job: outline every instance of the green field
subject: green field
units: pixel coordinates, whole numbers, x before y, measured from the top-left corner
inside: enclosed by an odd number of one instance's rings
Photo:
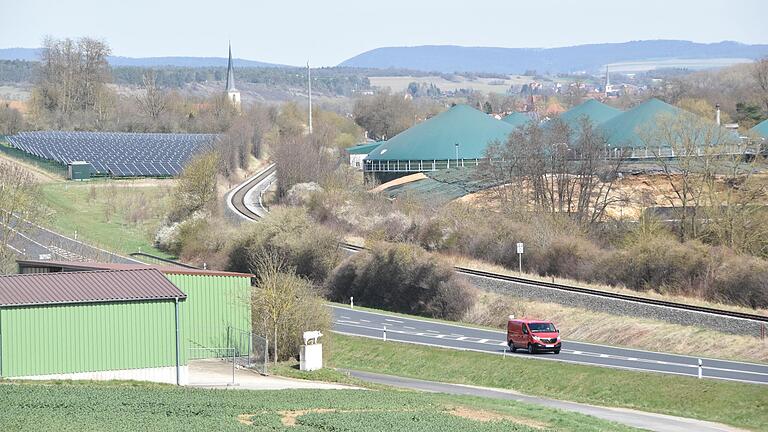
[[[11,431],[55,430],[60,431],[211,431],[249,430],[254,431],[394,431],[417,430],[421,432],[459,430],[483,432],[488,431],[628,431],[633,429],[579,414],[564,412],[515,402],[389,390],[318,390],[240,391],[192,389],[158,385],[108,383],[36,384],[0,384],[0,430]]]
[[[95,180],[88,182],[68,182],[42,185],[42,203],[47,206],[51,214],[42,224],[65,235],[72,237],[77,233],[77,239],[108,250],[123,254],[141,251],[165,257],[169,256],[153,247],[154,235],[163,218],[167,208],[170,188],[168,181],[158,180]]]
[[[758,430],[765,430],[768,423],[768,391],[765,386],[631,371],[501,356],[436,348],[338,335],[334,335],[333,366],[436,381],[509,389],[529,394],[598,405],[621,407],[718,422]]]

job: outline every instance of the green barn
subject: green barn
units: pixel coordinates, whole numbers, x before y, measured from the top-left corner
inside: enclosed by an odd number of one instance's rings
[[[228,334],[232,330],[249,331],[251,324],[250,291],[252,274],[141,265],[19,260],[20,275],[0,277],[0,377],[11,378],[24,377],[86,379],[136,379],[176,383],[176,359],[178,355],[178,383],[186,384],[188,357],[199,358],[219,356],[217,348],[235,348]],[[7,300],[16,296],[30,296],[39,291],[44,286],[49,293],[73,296],[65,303],[43,300],[27,304]],[[143,297],[124,293],[147,292],[153,289],[172,295]],[[151,274],[152,278],[130,278],[131,275],[147,275]],[[30,339],[41,344],[27,344]],[[175,314],[178,297],[178,320]]]

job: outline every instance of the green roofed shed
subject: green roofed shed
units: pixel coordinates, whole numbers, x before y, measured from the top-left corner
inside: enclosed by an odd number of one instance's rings
[[[374,149],[384,143],[386,141],[380,141],[376,142],[362,144],[359,144],[355,146],[349,147],[345,149],[348,154],[364,154],[362,155],[368,154]]]
[[[504,142],[515,128],[510,124],[493,118],[482,112],[466,105],[456,105],[448,110],[410,128],[391,138],[368,155],[365,161],[444,160],[457,160],[457,143],[458,145],[458,159],[476,159],[483,158],[486,149],[492,141]]]
[[[762,137],[764,138],[768,138],[768,119],[763,121],[751,129],[751,131],[756,133]]]
[[[569,126],[572,131],[576,131],[580,129],[580,121],[585,116],[592,124],[595,127],[608,121],[622,114],[622,111],[602,103],[594,99],[590,99],[580,104],[561,114],[558,118]]]
[[[529,115],[522,113],[518,112],[514,112],[502,118],[501,120],[511,125],[516,128],[525,125],[529,123],[533,119]]]

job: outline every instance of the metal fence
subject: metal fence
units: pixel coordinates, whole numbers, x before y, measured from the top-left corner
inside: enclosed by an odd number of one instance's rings
[[[234,361],[237,365],[255,370],[260,373],[265,375],[267,374],[268,352],[268,340],[251,332],[232,327],[228,327],[227,332],[227,345],[231,347],[235,350]]]

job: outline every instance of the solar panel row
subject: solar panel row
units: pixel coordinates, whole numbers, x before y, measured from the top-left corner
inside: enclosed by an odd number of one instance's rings
[[[126,177],[147,176],[175,176],[180,173],[185,163],[196,153],[212,148],[217,135],[213,134],[172,134],[150,133],[75,132],[46,131],[48,132],[24,132],[8,137],[8,141],[14,147],[41,158],[55,161],[65,165],[77,161],[85,161],[90,163],[98,174]]]

